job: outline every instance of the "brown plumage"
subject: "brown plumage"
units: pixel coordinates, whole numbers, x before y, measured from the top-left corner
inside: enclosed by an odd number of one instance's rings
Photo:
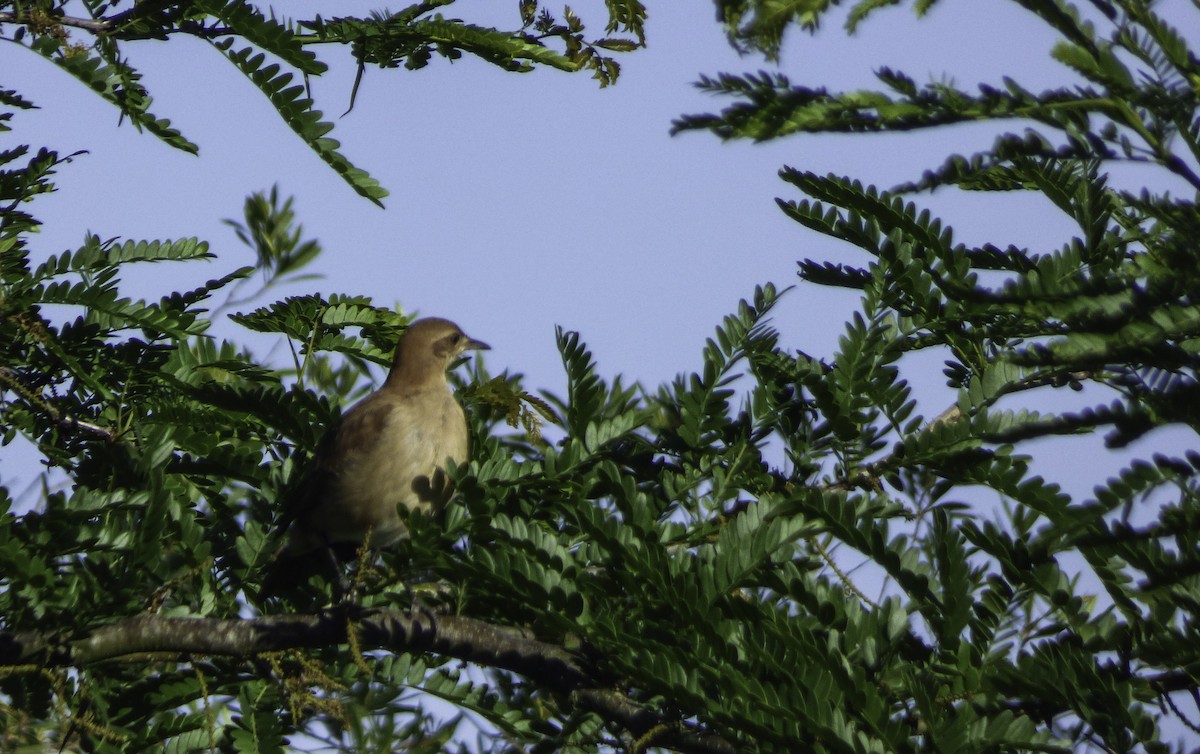
[[[429,511],[444,504],[450,492],[443,469],[448,458],[459,465],[469,458],[468,430],[464,413],[445,379],[448,367],[467,350],[490,349],[486,343],[468,338],[456,324],[438,317],[415,320],[400,337],[389,376],[379,389],[349,409],[322,440],[299,487],[285,505],[286,538],[259,593],[263,598],[288,579],[288,562],[299,556],[344,545],[357,547],[370,532],[370,546],[387,548],[407,535],[396,507]]]

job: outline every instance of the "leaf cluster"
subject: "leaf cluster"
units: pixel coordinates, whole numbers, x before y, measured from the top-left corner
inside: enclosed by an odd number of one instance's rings
[[[422,1],[400,11],[360,17],[316,18],[296,21],[266,13],[249,0],[157,0],[129,3],[86,0],[81,5],[87,15],[75,16],[76,8],[65,0],[1,1],[0,6],[0,42],[22,46],[62,69],[117,108],[124,120],[175,148],[195,154],[200,148],[165,119],[152,112],[153,99],[125,50],[138,42],[184,36],[202,39],[237,67],[272,105],[286,124],[357,193],[380,205],[389,192],[340,152],[341,144],[329,135],[334,127],[315,106],[309,83],[329,70],[313,49],[331,44],[348,47],[360,70],[350,97],[352,108],[365,67],[421,69],[436,55],[453,61],[467,54],[514,72],[529,72],[542,65],[568,72],[590,70],[602,87],[616,82],[621,67],[607,52],[630,52],[644,45],[645,6],[635,0],[608,0],[606,32],[631,35],[589,39],[582,20],[566,7],[562,23],[534,0],[519,3],[522,25],[509,31],[443,16],[438,10],[454,4],[455,0]],[[32,107],[34,102],[14,90],[0,91],[0,103],[7,107]],[[11,113],[0,113],[0,128],[11,117]]]
[[[1009,697],[1002,707],[1046,727],[1062,746],[1163,750],[1160,712],[1195,731],[1195,717],[1173,704],[1195,664],[1189,637],[1196,631],[1196,455],[1191,449],[1135,461],[1078,501],[1033,472],[1017,445],[1039,438],[1104,432],[1108,447],[1129,447],[1157,428],[1176,426],[1194,439],[1197,372],[1196,230],[1200,151],[1200,69],[1184,38],[1147,2],[1093,2],[1091,19],[1066,2],[1020,2],[1061,36],[1051,53],[1088,83],[1034,94],[1012,79],[971,92],[939,81],[921,87],[909,75],[885,67],[876,73],[885,89],[842,93],[795,84],[781,74],[722,75],[700,79],[700,88],[738,100],[720,113],[682,117],[675,130],[705,129],[725,138],[772,139],[799,133],[904,131],[970,121],[1022,119],[1031,124],[1022,134],[1000,133],[990,150],[951,157],[916,180],[884,190],[844,177],[785,167],[779,176],[804,198],[778,200],[788,218],[857,252],[853,262],[806,259],[798,267],[803,281],[859,291],[863,309],[848,326],[821,391],[839,391],[839,405],[865,407],[840,418],[837,489],[875,489],[911,499],[908,514],[920,523],[929,560],[907,575],[865,539],[845,538],[908,592],[944,663],[957,663],[959,676],[946,687],[957,713],[987,711],[987,687]],[[937,191],[1036,192],[1076,229],[1067,242],[1033,249],[957,243],[951,225],[919,208],[917,193]],[[725,19],[732,36],[772,57],[791,22],[813,29],[830,4],[727,3]],[[900,371],[921,351],[941,356],[955,402],[931,420],[921,417]],[[1190,198],[1153,188],[1127,189],[1112,185],[1110,169],[1125,162],[1150,166]],[[998,493],[1005,513],[992,522],[968,489],[975,486]],[[920,738],[937,749],[968,740],[943,730]],[[854,3],[851,27],[875,9],[893,3]],[[994,745],[1037,748],[1000,737]],[[1070,400],[1041,395],[1077,391]],[[977,742],[994,734],[980,727]],[[984,715],[999,721],[1000,707]]]

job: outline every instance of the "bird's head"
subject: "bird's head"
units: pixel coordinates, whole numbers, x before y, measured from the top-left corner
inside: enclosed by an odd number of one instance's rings
[[[458,325],[446,319],[431,317],[416,320],[409,325],[400,337],[388,383],[400,381],[406,384],[420,383],[435,378],[444,378],[444,373],[461,355],[470,350],[490,350],[490,345],[468,337]]]

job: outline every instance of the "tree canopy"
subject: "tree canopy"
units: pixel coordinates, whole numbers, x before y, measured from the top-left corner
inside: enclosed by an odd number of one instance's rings
[[[553,396],[477,366],[456,375],[475,437],[471,464],[454,469],[458,499],[439,517],[409,516],[410,538],[394,551],[353,563],[354,602],[327,607],[328,587],[318,576],[286,598],[259,602],[255,588],[276,545],[271,526],[325,429],[360,392],[369,364],[384,364],[410,316],[349,293],[271,298],[273,284],[310,270],[322,246],[304,235],[290,202],[276,193],[250,196],[236,233],[258,252],[257,265],[228,271],[198,288],[135,301],[121,287],[130,266],[190,263],[213,256],[202,239],[115,241],[92,236],[71,253],[35,257],[36,200],[69,175],[70,157],[29,142],[0,152],[0,429],[35,445],[46,464],[46,493],[33,510],[14,512],[10,490],[0,487],[0,749],[262,751],[325,744],[345,750],[796,752],[1186,751],[1171,735],[1200,736],[1200,506],[1195,448],[1157,452],[1147,438],[1159,427],[1199,427],[1200,58],[1146,0],[1015,0],[1060,37],[1052,56],[1083,81],[1036,93],[1012,79],[967,88],[880,68],[877,90],[838,92],[775,72],[707,74],[698,85],[731,101],[721,112],[680,116],[674,129],[756,141],[811,134],[904,131],[991,120],[1008,128],[987,151],[945,157],[905,184],[883,188],[785,165],[780,211],[832,241],[830,256],[799,260],[799,284],[841,287],[861,302],[833,353],[821,358],[782,348],[772,315],[781,287],[762,285],[717,327],[696,368],[653,390],[602,378],[580,333],[558,330],[567,391]],[[300,79],[325,70],[314,50],[342,44],[360,67],[396,68],[469,53],[515,72],[542,64],[614,82],[620,69],[605,51],[634,52],[645,40],[643,4],[606,0],[605,37],[591,37],[581,17],[521,1],[522,28],[506,31],[440,16],[445,0],[363,18],[283,20],[244,0],[81,4],[0,1],[1,39],[36,51],[114,104],[133,125],[182,150],[195,146],[159,116],[121,49],[144,40],[199,36],[246,74],[299,136],[361,195],[379,202],[384,190],[341,155]],[[1031,248],[957,242],[952,228],[919,206],[931,191],[1036,192],[1075,224],[1074,236]],[[850,31],[895,1],[717,0],[717,17],[738,49],[777,61],[792,30],[815,31],[841,9]],[[1144,453],[1082,498],[1029,470],[1045,438],[1088,434]],[[935,353],[958,400],[933,417],[919,414],[911,385],[924,378],[910,356]],[[209,331],[225,315],[247,330],[285,339],[295,359],[283,368]],[[1,90],[0,130],[13,130],[38,93]],[[1111,170],[1133,162],[1163,176],[1138,191],[1112,185]],[[1071,409],[1031,411],[1031,400],[1075,390]],[[481,720],[476,741],[464,741],[460,720]]]

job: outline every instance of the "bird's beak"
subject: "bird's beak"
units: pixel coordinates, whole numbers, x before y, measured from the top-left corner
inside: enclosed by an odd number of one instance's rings
[[[484,342],[473,339],[469,339],[463,348],[463,350],[491,350],[491,346]]]

